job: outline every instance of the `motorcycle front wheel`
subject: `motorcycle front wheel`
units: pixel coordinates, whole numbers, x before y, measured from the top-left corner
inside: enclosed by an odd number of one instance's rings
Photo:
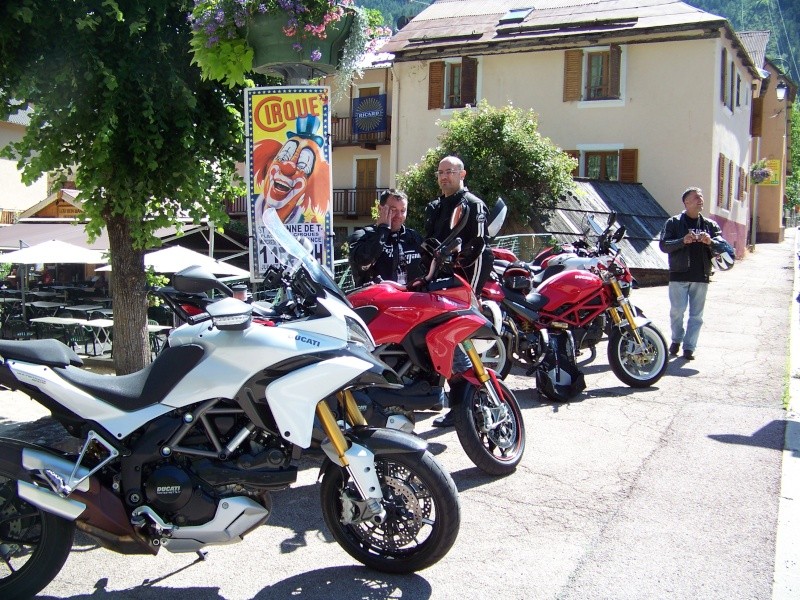
[[[652,386],[662,377],[668,367],[667,348],[666,342],[660,331],[650,323],[638,328],[644,346],[639,347],[629,329],[622,331],[618,328],[614,328],[608,341],[608,359],[614,373],[622,382],[632,387],[641,388]]]
[[[17,493],[17,481],[6,473],[0,471],[0,598],[7,600],[32,597],[48,585],[60,571],[71,550],[75,528],[74,523],[43,511],[21,499]]]
[[[466,385],[466,391],[458,402],[453,406],[455,427],[459,440],[467,455],[478,468],[491,475],[506,475],[512,473],[521,460],[525,446],[525,432],[523,419],[517,400],[509,388],[502,382],[498,380],[498,393],[502,402],[498,405],[490,398],[484,386]]]
[[[460,506],[457,489],[451,477],[429,451],[421,453],[407,453],[375,456],[375,466],[381,485],[386,518],[381,524],[358,520],[354,514],[359,496],[345,469],[330,462],[324,473],[320,491],[323,516],[327,526],[336,540],[348,554],[365,565],[379,571],[398,574],[416,572],[434,564],[447,554],[455,541],[460,527]]]

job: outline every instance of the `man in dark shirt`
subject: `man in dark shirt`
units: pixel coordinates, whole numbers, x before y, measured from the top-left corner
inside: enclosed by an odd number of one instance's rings
[[[703,318],[704,307],[712,268],[712,238],[722,235],[719,226],[701,214],[704,198],[700,188],[693,187],[687,189],[682,196],[685,209],[681,214],[671,217],[666,223],[660,237],[659,248],[668,254],[670,276],[669,285],[670,313],[672,342],[669,349],[671,355],[677,355],[682,343],[684,347],[683,357],[687,360],[693,360]],[[684,328],[684,317],[688,305],[689,312],[688,320]]]
[[[404,284],[412,281],[422,275],[420,248],[423,239],[417,232],[405,226],[408,202],[406,195],[398,190],[390,189],[382,193],[379,202],[379,216],[375,225],[358,229],[348,238],[349,248],[348,258],[356,285],[362,285],[371,281],[389,280]]]

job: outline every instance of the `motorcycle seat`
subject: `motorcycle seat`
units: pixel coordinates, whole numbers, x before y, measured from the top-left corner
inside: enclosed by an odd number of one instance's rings
[[[547,297],[540,294],[535,290],[526,295],[525,300],[526,304],[533,310],[539,310],[546,306],[549,301]]]
[[[31,362],[53,367],[64,367],[71,365],[78,367],[83,366],[83,361],[73,350],[58,340],[52,339],[22,341],[4,340],[0,341],[0,354],[4,359],[11,360],[15,359],[24,362]]]
[[[188,344],[180,346],[165,348],[158,356],[155,361],[140,371],[131,374],[119,376],[111,376],[90,372],[71,365],[57,371],[62,378],[95,397],[121,410],[131,412],[161,402],[169,393],[200,361],[204,353],[202,346],[194,344]]]
[[[549,265],[544,269],[539,271],[532,277],[533,287],[537,287],[545,280],[565,270],[566,267],[563,265]]]

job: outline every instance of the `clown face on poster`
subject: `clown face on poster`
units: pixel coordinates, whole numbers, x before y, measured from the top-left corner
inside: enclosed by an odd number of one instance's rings
[[[267,267],[279,261],[269,250],[267,241],[271,236],[263,219],[264,211],[273,207],[289,231],[299,238],[305,238],[313,244],[315,257],[323,264],[333,269],[332,201],[331,154],[329,135],[329,87],[287,86],[279,87],[249,88],[245,92],[247,151],[247,183],[250,203],[249,220],[251,236],[251,272],[254,280],[263,279]]]

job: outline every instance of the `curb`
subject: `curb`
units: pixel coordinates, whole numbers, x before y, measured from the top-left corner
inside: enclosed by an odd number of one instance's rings
[[[800,546],[797,542],[800,538],[800,306],[797,301],[800,296],[800,264],[798,252],[798,241],[800,230],[795,229],[794,246],[794,278],[792,296],[789,304],[790,314],[788,391],[789,397],[786,418],[784,449],[782,459],[781,484],[775,546],[775,563],[773,579],[773,600],[792,600],[800,597]]]

